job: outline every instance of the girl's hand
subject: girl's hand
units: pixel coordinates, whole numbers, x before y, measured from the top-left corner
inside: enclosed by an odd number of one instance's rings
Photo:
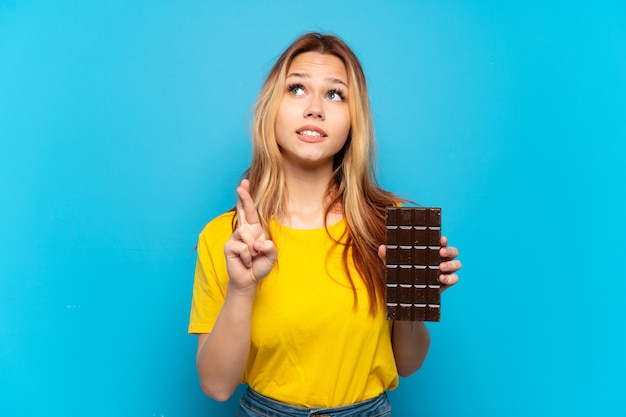
[[[229,278],[229,286],[239,290],[255,289],[261,279],[268,275],[275,263],[277,258],[276,248],[272,241],[266,238],[259,219],[258,213],[249,192],[249,181],[245,178],[237,189],[238,198],[237,207],[238,226],[225,245],[224,250]]]
[[[442,235],[441,240],[441,245],[440,254],[442,261],[439,266],[441,274],[439,280],[442,285],[440,291],[442,292],[459,281],[456,272],[461,269],[462,265],[460,261],[455,259],[459,253],[457,248],[448,246],[448,241],[446,237]],[[379,256],[385,263],[386,257],[386,247],[384,244],[379,246],[378,251]]]
[[[441,274],[439,280],[442,285],[441,289],[442,293],[446,289],[458,282],[458,276],[456,272],[461,269],[462,265],[460,261],[455,259],[459,253],[458,249],[448,245],[448,241],[446,237],[442,235],[441,240],[441,245],[440,254],[442,261],[440,264],[440,270]]]

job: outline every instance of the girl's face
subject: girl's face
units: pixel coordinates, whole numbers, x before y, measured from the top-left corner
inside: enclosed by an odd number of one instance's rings
[[[340,151],[346,142],[351,124],[348,102],[348,79],[346,67],[337,56],[315,52],[305,52],[295,57],[287,71],[286,88],[280,103],[275,123],[275,134],[283,156],[285,163],[301,167],[317,167],[329,165],[332,170],[333,156]]]

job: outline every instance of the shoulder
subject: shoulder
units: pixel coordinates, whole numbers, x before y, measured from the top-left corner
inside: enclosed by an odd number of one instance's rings
[[[214,218],[206,224],[200,233],[199,240],[206,242],[225,242],[233,232],[233,222],[235,215],[235,211],[228,211]]]

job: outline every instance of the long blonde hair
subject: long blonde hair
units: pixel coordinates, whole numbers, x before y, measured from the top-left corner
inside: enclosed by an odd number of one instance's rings
[[[344,236],[343,263],[353,289],[356,303],[358,295],[347,265],[350,254],[368,292],[371,315],[375,314],[384,302],[385,287],[384,276],[385,266],[377,253],[379,245],[385,242],[385,207],[404,201],[379,187],[374,172],[375,139],[365,76],[358,58],[342,40],[335,36],[316,33],[307,33],[297,39],[284,51],[270,71],[260,92],[255,106],[252,127],[252,139],[253,145],[251,166],[247,172],[252,196],[255,202],[264,229],[268,232],[271,216],[280,216],[284,213],[287,198],[282,157],[275,135],[274,124],[281,99],[284,93],[287,72],[296,55],[306,52],[317,52],[336,56],[345,64],[348,76],[348,99],[351,122],[350,134],[343,148],[334,158],[334,171],[328,187],[329,204],[326,208],[326,213],[339,203],[342,208],[347,227],[347,236]]]

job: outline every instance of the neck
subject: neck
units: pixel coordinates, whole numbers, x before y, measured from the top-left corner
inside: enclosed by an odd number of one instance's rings
[[[328,197],[328,185],[332,176],[332,166],[310,168],[302,167],[285,167],[285,178],[288,195],[286,210],[279,222],[287,226],[300,229],[307,229],[320,228],[334,223],[342,217],[340,208],[332,208],[325,219],[325,207],[329,204]]]

